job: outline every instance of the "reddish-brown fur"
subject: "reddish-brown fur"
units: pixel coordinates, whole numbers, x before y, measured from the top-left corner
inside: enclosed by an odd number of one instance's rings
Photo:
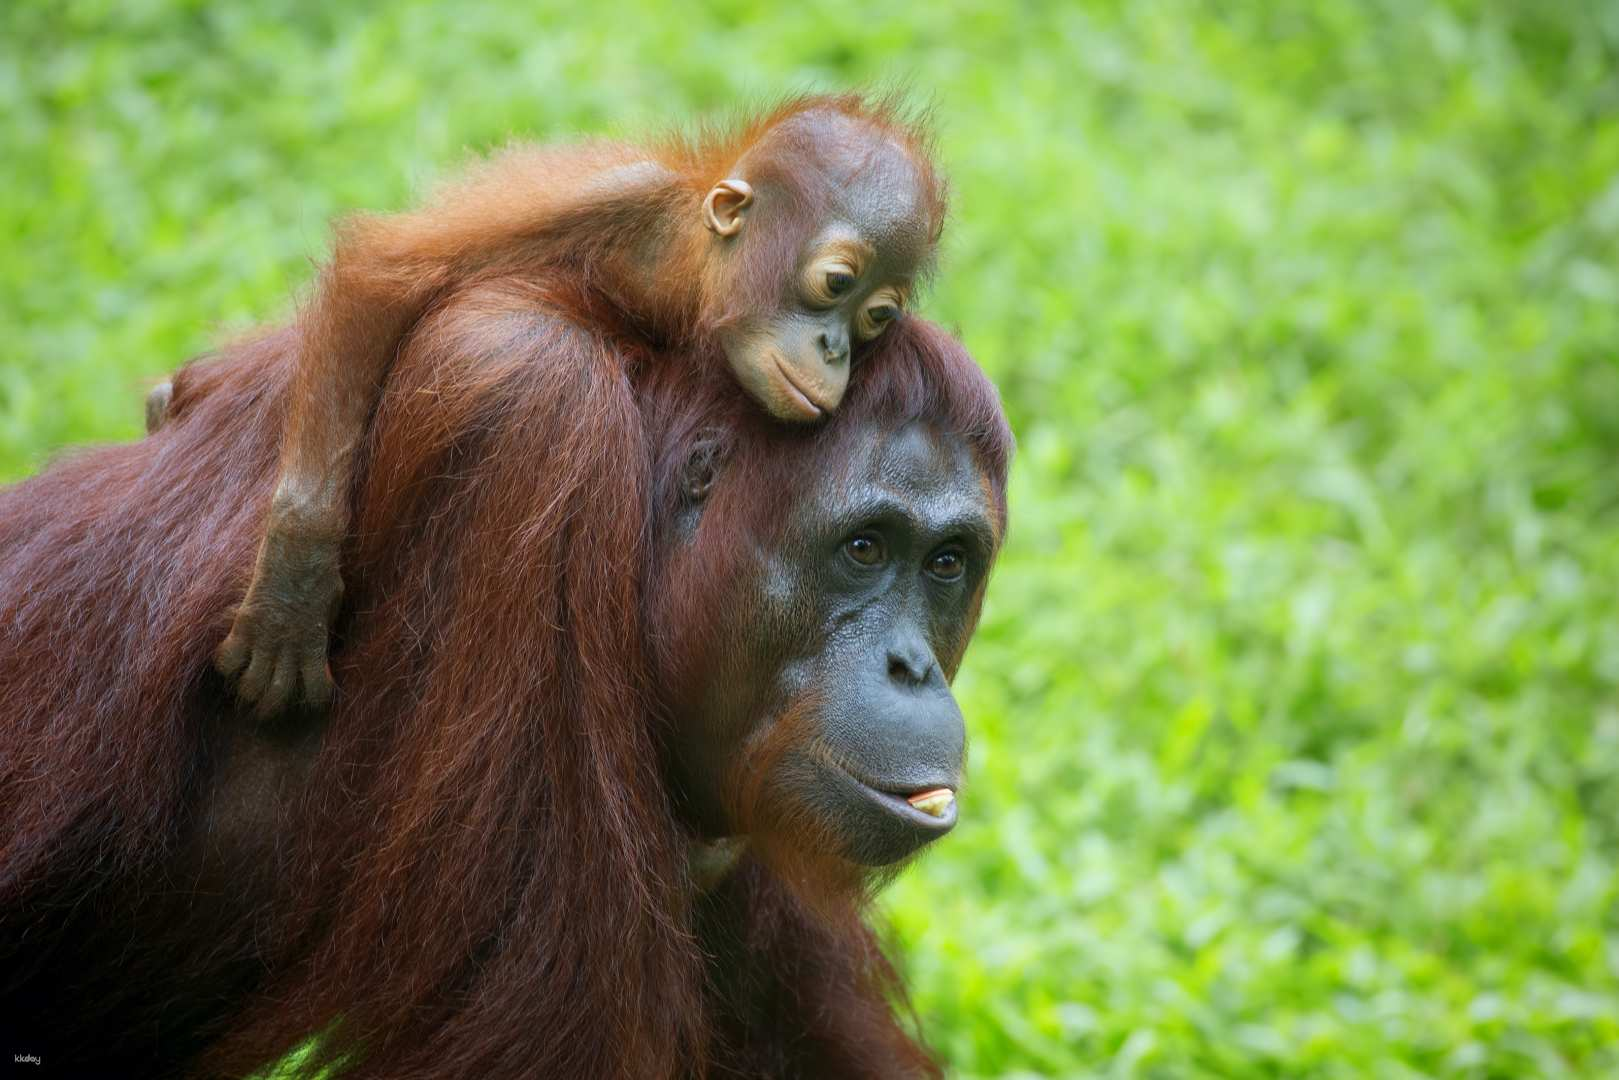
[[[81,453],[0,496],[0,990],[8,1047],[123,1054],[119,1075],[243,1075],[323,1032],[321,1054],[373,1077],[905,1076],[938,1072],[889,1005],[898,986],[851,893],[813,913],[770,865],[751,858],[706,897],[687,881],[687,843],[661,763],[660,672],[687,671],[705,636],[703,596],[659,593],[658,537],[674,506],[678,470],[701,431],[723,428],[750,489],[792,498],[807,450],[867,416],[892,424],[922,415],[974,445],[1001,515],[1009,440],[992,390],[952,341],[916,319],[897,325],[859,371],[840,414],[820,431],[777,428],[720,382],[629,347],[618,352],[554,314],[554,296],[504,281],[461,292],[430,315],[395,364],[358,468],[347,602],[334,658],[341,693],[330,717],[259,729],[236,715],[208,660],[249,567],[273,486],[296,339],[278,331],[181,373],[167,426],[144,442]],[[648,643],[653,615],[679,633]],[[737,522],[770,520],[765,497]],[[730,537],[711,543],[718,573]]]
[[[935,239],[943,223],[944,194],[918,126],[905,120],[894,101],[871,102],[852,94],[796,98],[731,130],[636,144],[601,140],[571,145],[514,147],[484,163],[418,210],[393,216],[356,216],[339,227],[335,250],[297,327],[297,364],[264,546],[220,663],[240,679],[243,693],[272,711],[301,685],[314,700],[324,699],[328,684],[317,657],[325,643],[320,622],[339,595],[335,548],[347,531],[354,456],[384,376],[402,344],[429,312],[484,285],[512,284],[543,294],[548,304],[598,336],[662,350],[667,363],[681,357],[724,369],[711,346],[714,333],[744,317],[772,311],[812,232],[825,223],[825,177],[812,184],[817,152],[783,123],[802,114],[843,114],[904,149],[917,168],[922,222]],[[698,211],[706,191],[762,140],[771,141],[750,167],[756,180],[778,186],[768,228],[754,228],[735,266],[718,257]]]

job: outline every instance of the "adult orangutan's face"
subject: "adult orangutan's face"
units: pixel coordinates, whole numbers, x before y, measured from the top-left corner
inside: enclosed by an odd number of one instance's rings
[[[667,585],[674,590],[707,590],[712,597],[700,661],[675,691],[673,763],[677,787],[699,829],[716,836],[767,830],[867,867],[893,863],[949,831],[956,821],[964,748],[964,719],[949,687],[972,632],[998,539],[987,500],[989,486],[966,444],[919,422],[897,430],[857,424],[813,460],[808,485],[770,535],[742,534],[717,504],[697,521],[670,559]],[[729,581],[703,579],[715,543],[734,545]],[[720,495],[730,478],[721,467],[712,492]]]

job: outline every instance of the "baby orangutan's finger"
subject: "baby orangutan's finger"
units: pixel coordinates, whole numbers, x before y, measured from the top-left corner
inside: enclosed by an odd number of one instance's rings
[[[248,662],[250,652],[247,635],[234,626],[214,654],[214,666],[219,673],[227,677],[235,676]]]
[[[304,698],[310,706],[320,709],[328,707],[332,698],[334,686],[330,667],[323,653],[305,657],[302,667],[302,679]]]
[[[262,696],[275,672],[275,664],[272,652],[268,649],[260,648],[252,650],[250,661],[237,686],[238,694],[243,702],[252,703],[258,701]]]
[[[287,703],[291,695],[296,675],[296,670],[291,657],[282,653],[275,662],[272,676],[264,693],[257,703],[256,710],[260,717],[268,717],[279,713]]]

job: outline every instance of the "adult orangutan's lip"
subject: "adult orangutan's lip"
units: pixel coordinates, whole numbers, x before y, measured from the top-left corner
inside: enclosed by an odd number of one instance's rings
[[[919,769],[919,775],[893,781],[878,780],[858,774],[817,742],[813,742],[809,749],[809,758],[828,780],[903,821],[912,828],[934,840],[949,832],[957,822],[958,813],[954,793],[958,779],[943,770]],[[939,814],[931,814],[908,801],[945,790],[952,792],[952,798]]]
[[[958,814],[952,786],[934,783],[927,784],[901,792],[890,789],[891,785],[874,784],[844,769],[840,769],[870,798],[884,806],[889,811],[907,820],[917,827],[926,831],[942,833],[949,831],[956,823]],[[934,796],[948,792],[949,800],[942,800],[931,809],[924,809],[912,800],[924,801],[927,796]]]
[[[789,401],[795,406],[799,407],[799,411],[805,420],[820,419],[825,409],[815,401],[810,392],[792,378],[789,365],[778,355],[773,354],[772,357],[782,381],[789,393]]]

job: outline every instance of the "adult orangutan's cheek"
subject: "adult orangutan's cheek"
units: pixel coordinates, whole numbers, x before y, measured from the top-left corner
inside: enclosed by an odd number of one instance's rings
[[[748,613],[746,632],[754,643],[753,654],[758,662],[769,664],[786,678],[790,669],[820,652],[821,640],[816,632],[818,625],[817,591],[798,568],[805,558],[805,553],[793,550],[783,551],[778,548],[767,553],[761,552],[752,583],[755,604]]]
[[[815,692],[818,682],[815,666],[806,660],[788,661],[782,665],[777,687],[777,694],[782,702],[792,702],[803,701],[812,696],[817,696]]]

